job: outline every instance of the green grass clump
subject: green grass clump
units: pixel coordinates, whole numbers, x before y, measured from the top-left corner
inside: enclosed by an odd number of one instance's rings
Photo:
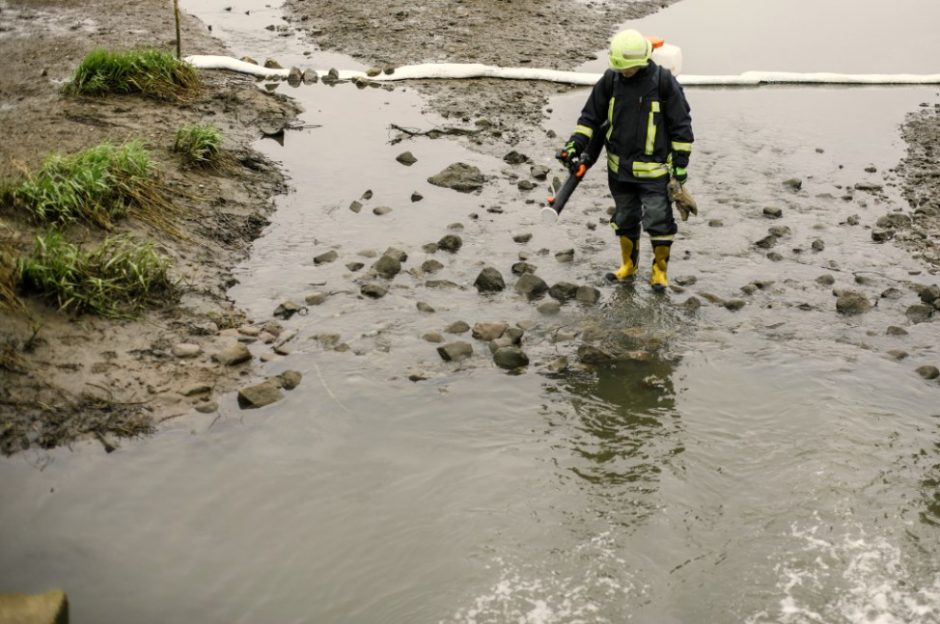
[[[220,154],[222,141],[222,132],[214,126],[209,124],[189,124],[178,129],[174,145],[174,150],[180,153],[186,162],[193,165],[204,165],[216,163]]]
[[[170,54],[151,49],[111,52],[101,49],[95,49],[88,53],[78,66],[72,80],[71,89],[80,94],[95,95],[139,93],[162,99],[179,99],[199,89],[200,81],[193,68]]]
[[[146,306],[162,302],[175,295],[175,287],[168,274],[169,262],[154,251],[152,243],[141,243],[124,236],[108,238],[94,250],[87,252],[65,240],[60,232],[52,231],[44,235],[37,236],[36,245],[31,256],[19,260],[17,267],[17,282],[24,292],[38,294],[54,302],[60,310],[73,312],[77,314],[88,312],[111,318],[129,317]]]
[[[147,152],[138,140],[120,147],[105,144],[93,147],[73,155],[54,154],[46,158],[38,171],[27,176],[27,180],[14,190],[15,199],[24,205],[36,220],[43,223],[69,223],[81,220],[97,224],[109,229],[115,219],[125,216],[130,205],[135,203],[145,208],[159,202],[153,183],[154,166]]]

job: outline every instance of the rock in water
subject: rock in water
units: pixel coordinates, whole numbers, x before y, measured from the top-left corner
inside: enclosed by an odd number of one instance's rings
[[[493,292],[498,292],[505,289],[505,283],[503,277],[499,271],[492,267],[484,267],[475,280],[474,285],[480,293]]]
[[[485,178],[478,167],[459,162],[450,165],[445,169],[437,174],[428,178],[428,182],[434,185],[459,191],[460,192],[470,192],[482,188]]]
[[[439,355],[446,361],[460,361],[469,358],[473,352],[472,345],[463,341],[457,341],[449,343],[437,348]]]
[[[837,312],[844,315],[858,315],[868,311],[872,308],[871,304],[865,296],[865,295],[857,291],[845,290],[840,293],[837,299],[836,306]]]
[[[259,408],[283,399],[283,395],[280,390],[280,384],[275,380],[266,380],[268,381],[241,389],[238,393],[238,403],[242,409],[246,409]]]
[[[409,151],[407,151],[400,154],[396,157],[396,161],[406,166],[410,166],[417,162],[417,158]]]
[[[511,346],[506,346],[496,350],[494,354],[494,361],[500,368],[512,370],[527,366],[529,363],[529,359],[525,353],[517,347]]]
[[[517,292],[521,293],[530,299],[536,299],[542,296],[548,290],[548,286],[542,278],[532,273],[523,273],[516,282],[515,288]]]

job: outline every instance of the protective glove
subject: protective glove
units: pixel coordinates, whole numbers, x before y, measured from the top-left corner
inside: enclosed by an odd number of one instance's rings
[[[576,133],[571,136],[569,140],[556,155],[557,159],[568,168],[572,169],[577,165],[581,155],[586,150],[588,143],[588,138],[582,134]]]
[[[672,178],[668,184],[667,189],[669,200],[675,203],[675,208],[679,213],[682,221],[687,221],[689,214],[698,215],[697,204],[695,200],[678,179]]]

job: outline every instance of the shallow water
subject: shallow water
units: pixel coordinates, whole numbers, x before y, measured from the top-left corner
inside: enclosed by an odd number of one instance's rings
[[[881,182],[904,153],[897,127],[920,102],[936,102],[936,88],[689,89],[697,135],[692,188],[703,210],[677,240],[671,275],[698,279],[685,293],[655,298],[645,286],[609,288],[599,278],[616,256],[601,218],[608,201],[602,173],[592,171],[555,228],[544,228],[537,219],[542,190],[520,193],[505,175],[506,163],[444,140],[415,139],[392,145],[389,124],[425,129],[443,124],[413,91],[314,86],[285,91],[303,103],[305,129],[288,132],[283,146],[264,140],[258,146],[286,166],[295,190],[278,202],[278,212],[238,274],[232,297],[255,319],[267,319],[278,302],[317,289],[336,293],[324,304],[285,323],[298,333],[290,356],[266,365],[265,373],[299,369],[305,380],[281,402],[259,411],[239,411],[232,396],[222,400],[221,417],[195,415],[107,456],[94,444],[1,460],[0,587],[15,592],[65,586],[76,622],[680,622],[940,622],[940,554],[936,500],[940,386],[920,380],[913,368],[940,360],[936,324],[908,325],[903,310],[917,299],[910,290],[861,317],[836,316],[831,288],[815,284],[819,274],[831,273],[838,287],[862,288],[873,297],[902,280],[936,281],[894,246],[874,245],[865,226],[901,204],[889,184],[884,198],[844,190],[861,181]],[[446,267],[434,276],[468,286],[485,263],[507,270],[525,249],[544,280],[596,284],[602,291],[602,305],[587,309],[569,304],[555,318],[505,292],[485,300],[472,289],[436,290],[404,272],[383,300],[362,299],[346,265],[365,249],[405,248],[412,268],[426,259],[420,245],[439,239],[456,222],[465,245],[457,255],[434,254]],[[499,320],[537,322],[524,343],[534,364],[521,376],[494,369],[482,343],[472,340],[476,355],[463,366],[445,365],[421,335],[451,323]],[[577,342],[560,340],[566,329],[592,323],[614,334],[652,334],[651,358],[597,371],[540,372],[540,365],[561,354],[572,356]],[[278,18],[274,9],[243,15],[258,3],[201,3],[197,14],[235,42],[234,51],[300,65],[304,46],[256,32]],[[686,69],[699,74],[738,71],[718,60],[693,70],[687,51],[708,47],[707,26],[740,19],[740,3],[686,0],[649,21],[682,15]],[[431,187],[425,179],[456,159],[475,164],[495,179],[478,196]],[[587,93],[581,90],[552,100],[544,127],[566,135]],[[704,293],[749,301],[738,313],[710,304],[689,317],[678,304]],[[751,245],[773,224],[791,227],[773,262]],[[514,148],[550,165],[552,144],[535,139]],[[310,64],[354,68],[354,63],[313,50]],[[851,44],[841,18],[819,10],[820,21]],[[316,336],[336,333],[351,349],[329,351]],[[316,268],[311,258],[333,247],[341,260]],[[775,282],[747,298],[739,289],[755,279]],[[367,189],[374,193],[358,215],[347,209]],[[409,169],[393,159],[407,148],[419,158]],[[908,0],[897,6],[936,15],[939,9]],[[779,222],[760,216],[769,204],[785,210]],[[558,263],[553,252],[574,247],[573,263]],[[885,336],[887,325],[907,326],[906,338]],[[799,194],[781,185],[790,176],[804,179]],[[438,311],[422,317],[414,309],[420,299]],[[518,231],[534,234],[526,246],[511,241]],[[406,380],[413,369],[431,376],[419,384]],[[901,348],[911,357],[895,362],[886,351]],[[793,3],[766,2],[775,15]],[[385,205],[394,211],[379,218],[370,209]],[[809,243],[818,236],[826,248],[814,253]],[[859,226],[839,225],[858,214]],[[823,69],[755,66],[744,69]]]

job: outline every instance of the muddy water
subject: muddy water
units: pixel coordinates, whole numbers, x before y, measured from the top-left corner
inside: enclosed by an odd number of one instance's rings
[[[76,622],[756,622],[940,622],[940,555],[935,498],[940,387],[919,379],[913,369],[940,360],[936,324],[908,324],[903,311],[917,299],[901,280],[936,281],[894,246],[871,244],[868,225],[900,204],[889,170],[904,153],[897,132],[905,113],[936,97],[932,88],[689,90],[698,133],[692,184],[703,210],[677,240],[671,275],[696,279],[684,292],[656,298],[644,286],[609,288],[598,277],[614,260],[611,237],[600,222],[607,203],[602,173],[593,171],[555,228],[541,227],[537,214],[542,191],[520,192],[509,176],[527,171],[445,140],[413,139],[392,145],[391,123],[423,130],[442,124],[411,91],[315,86],[286,91],[303,102],[306,128],[258,145],[285,165],[295,186],[243,267],[231,295],[256,319],[267,319],[277,302],[315,290],[333,293],[326,303],[285,323],[298,333],[291,356],[267,364],[266,373],[300,369],[305,381],[274,407],[244,413],[226,396],[219,417],[196,415],[107,456],[95,445],[2,461],[0,586],[25,592],[63,585],[69,592]],[[421,335],[457,320],[531,322],[524,344],[534,364],[521,376],[493,368],[483,343],[474,340],[475,357],[460,366],[444,364]],[[568,306],[548,318],[507,292],[483,299],[470,285],[483,265],[496,266],[505,276],[522,251],[549,284],[563,279],[601,288],[597,307]],[[408,251],[407,269],[433,256],[445,267],[431,278],[451,280],[464,289],[428,289],[422,276],[400,274],[386,298],[362,299],[347,262],[373,262],[358,252],[392,245]],[[642,337],[651,357],[606,368],[547,375],[540,365],[576,350],[578,329]],[[244,29],[278,22],[275,12],[233,2],[199,10],[204,20],[232,38],[235,51],[265,56],[257,31],[241,49]],[[427,185],[426,177],[457,160],[478,165],[492,180],[479,195],[465,195]],[[706,47],[705,24],[731,19],[729,3],[688,0],[652,19],[701,7],[682,45]],[[815,283],[822,273],[879,301],[875,310],[858,318],[837,316],[831,287]],[[567,133],[586,94],[580,91],[551,101],[544,128]],[[555,145],[536,132],[519,150],[546,164]],[[773,224],[790,226],[770,257],[753,245]],[[457,255],[420,250],[450,231],[464,237]],[[310,65],[349,68],[353,63],[312,50]],[[266,39],[282,62],[300,64],[304,47],[294,41],[292,57]],[[707,302],[706,295],[747,301],[737,313]],[[884,196],[849,189],[858,182],[886,183]],[[333,248],[340,260],[314,267],[312,257]],[[323,334],[338,334],[349,351],[327,349]],[[692,294],[707,304],[690,316],[681,305]],[[748,296],[739,289],[756,279],[774,283]],[[419,161],[407,169],[393,158],[407,148]],[[557,262],[554,252],[574,248],[574,262]],[[783,219],[764,219],[765,206],[781,207]],[[907,337],[886,336],[889,324],[907,327]],[[799,193],[781,185],[792,176],[804,180]],[[878,298],[890,286],[902,290],[900,300]],[[371,189],[358,214],[347,206]],[[431,304],[434,315],[416,312],[416,300]],[[511,235],[532,233],[527,244],[514,244]],[[429,379],[413,384],[406,376],[418,370]],[[899,362],[887,355],[893,348],[910,353]],[[717,63],[709,72],[738,71]]]

